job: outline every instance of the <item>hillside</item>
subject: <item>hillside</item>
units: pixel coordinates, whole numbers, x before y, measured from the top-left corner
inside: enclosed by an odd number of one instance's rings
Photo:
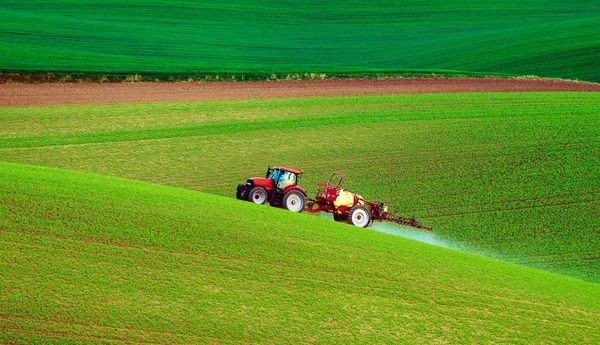
[[[214,76],[244,80],[255,78],[318,78],[346,75],[376,76],[380,74],[507,75],[523,75],[600,81],[600,73],[596,61],[600,61],[600,8],[594,0],[567,2],[558,0],[496,1],[375,1],[304,1],[300,3],[262,1],[195,2],[175,1],[29,1],[4,1],[0,10],[0,72],[56,72],[74,76],[90,74],[144,74],[162,78],[192,76],[214,80]]]
[[[77,172],[5,163],[0,163],[0,310],[0,341],[15,344],[35,343],[219,343],[427,343],[596,344],[600,339],[596,325],[600,322],[600,286],[437,247],[365,229],[359,229],[312,216],[280,210],[193,191]]]
[[[384,202],[405,216],[416,216],[423,223],[434,227],[436,235],[456,242],[463,248],[480,254],[593,282],[600,283],[599,236],[600,143],[599,93],[472,93],[468,94],[387,95],[153,104],[102,105],[0,108],[0,161],[27,163],[129,178],[233,197],[235,186],[249,177],[263,175],[267,164],[285,165],[304,170],[301,183],[312,195],[318,182],[327,179],[334,170],[346,173],[346,186],[371,200]]]

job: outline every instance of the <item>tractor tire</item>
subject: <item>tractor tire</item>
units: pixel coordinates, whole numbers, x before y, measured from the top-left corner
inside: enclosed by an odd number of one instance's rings
[[[283,200],[283,204],[284,208],[290,211],[295,212],[302,212],[304,209],[306,201],[306,196],[301,192],[297,190],[291,190],[285,194]]]
[[[348,221],[349,223],[358,227],[364,228],[368,227],[371,223],[371,215],[369,210],[365,206],[361,205],[355,205],[350,211],[348,217]]]
[[[268,196],[267,192],[264,188],[260,187],[254,187],[250,192],[248,196],[248,200],[257,204],[265,204],[268,198]]]
[[[236,199],[240,199],[243,200],[244,198],[244,194],[245,188],[244,188],[245,186],[239,183],[236,192]]]

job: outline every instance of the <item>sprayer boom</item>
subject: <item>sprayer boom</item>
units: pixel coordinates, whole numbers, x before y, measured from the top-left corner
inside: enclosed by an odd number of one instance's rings
[[[396,223],[402,225],[425,230],[430,231],[434,230],[432,228],[418,223],[414,217],[408,218],[410,217],[405,217],[398,215],[385,212],[387,213],[382,214],[381,219],[382,221],[386,221]]]

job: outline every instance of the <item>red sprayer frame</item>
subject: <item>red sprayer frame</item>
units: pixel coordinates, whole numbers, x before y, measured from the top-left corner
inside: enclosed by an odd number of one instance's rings
[[[314,213],[321,212],[332,213],[335,220],[342,220],[348,218],[350,210],[355,206],[359,204],[366,207],[370,214],[370,225],[374,220],[391,222],[423,230],[432,231],[431,227],[425,226],[418,223],[414,217],[407,217],[387,212],[387,208],[383,203],[371,202],[364,199],[355,193],[351,192],[354,196],[354,200],[352,205],[334,205],[340,189],[344,175],[335,171],[326,183],[323,182],[319,183],[317,193],[315,199],[307,199],[305,211]],[[336,175],[340,178],[338,182],[334,187],[332,181]]]

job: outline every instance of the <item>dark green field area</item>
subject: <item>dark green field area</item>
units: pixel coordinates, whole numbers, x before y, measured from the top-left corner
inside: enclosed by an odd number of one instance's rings
[[[0,163],[0,342],[14,344],[116,344],[243,343],[278,344],[322,343],[343,344],[507,343],[514,344],[597,344],[600,340],[600,285],[589,283],[437,247],[366,229],[361,229],[315,217],[188,190],[64,170]]]
[[[224,2],[202,1],[111,0],[107,1],[3,1],[0,7],[0,72],[57,72],[65,74],[138,74],[202,78],[208,75],[247,80],[276,73],[278,78],[317,78],[347,75],[371,76],[412,74],[473,75],[530,75],[600,82],[600,7],[596,0],[564,1],[560,0],[378,1],[304,1],[300,2],[246,1],[237,0]]]
[[[346,174],[346,186],[369,200],[384,202],[405,216],[415,216],[424,224],[433,226],[436,236],[454,241],[460,249],[596,283],[600,282],[600,108],[600,93],[473,93],[460,94],[400,95],[306,98],[185,103],[0,108],[0,161],[34,164],[128,178],[233,197],[236,185],[249,177],[263,175],[267,164],[282,165],[304,170],[301,184],[313,197],[318,182],[326,180],[334,170]],[[244,211],[230,209],[233,218]]]

